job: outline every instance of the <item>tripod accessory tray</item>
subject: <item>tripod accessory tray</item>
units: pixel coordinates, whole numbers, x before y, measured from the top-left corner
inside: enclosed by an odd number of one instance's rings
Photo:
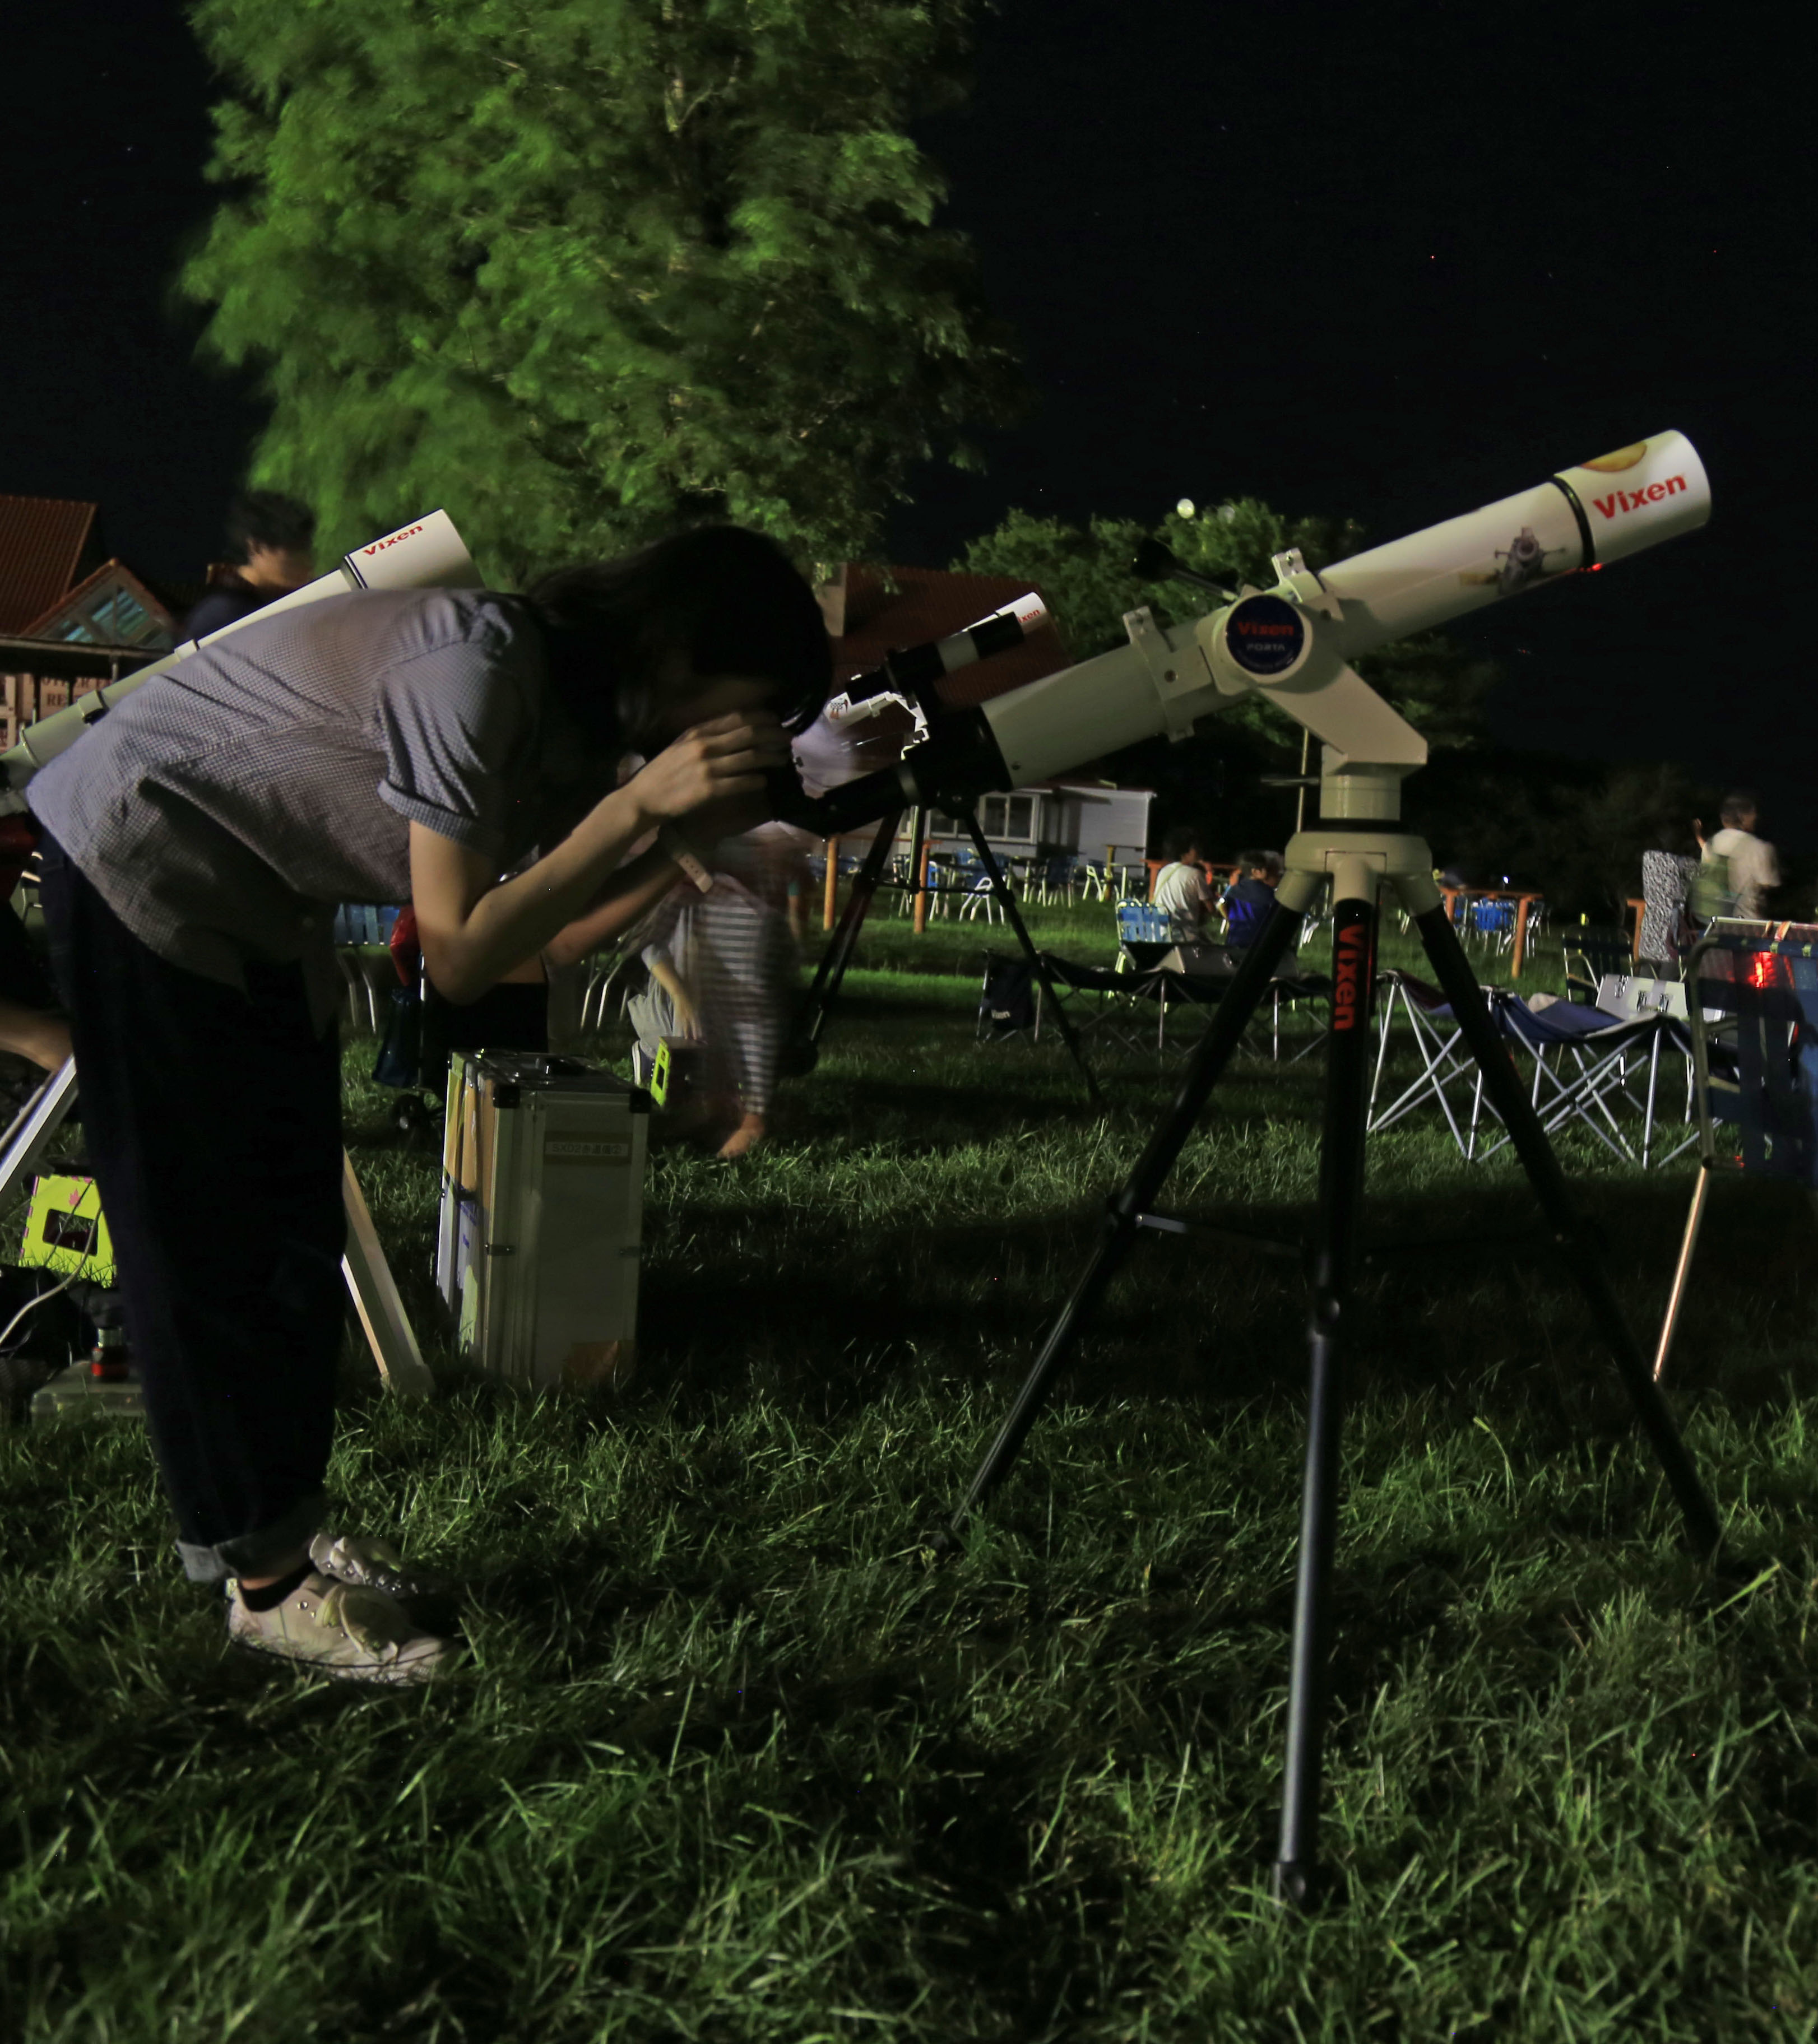
[[[648,1097],[613,1076],[572,1058],[513,1053],[454,1053],[450,1062],[436,1261],[437,1289],[455,1324],[459,1353],[483,1371],[536,1392],[626,1383],[633,1373],[644,1177],[647,1147]]]
[[[50,1173],[37,1177],[32,1192],[18,1260],[21,1266],[47,1269],[62,1278],[83,1281],[110,1289],[116,1281],[113,1248],[95,1180],[88,1175]]]

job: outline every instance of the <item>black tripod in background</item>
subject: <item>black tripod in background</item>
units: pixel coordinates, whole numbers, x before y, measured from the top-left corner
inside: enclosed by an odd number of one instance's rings
[[[1300,1903],[1314,1890],[1324,1728],[1332,1637],[1331,1590],[1339,1491],[1342,1370],[1363,1193],[1379,889],[1390,886],[1417,926],[1427,955],[1539,1201],[1551,1235],[1584,1298],[1681,1509],[1693,1546],[1708,1556],[1718,1544],[1719,1523],[1585,1228],[1575,1212],[1562,1170],[1492,1018],[1432,878],[1432,855],[1423,840],[1378,826],[1327,824],[1291,841],[1277,905],[1211,1018],[1168,1111],[1109,1207],[1097,1250],[1051,1329],[1012,1408],[936,1545],[952,1546],[967,1519],[1001,1484],[1140,1229],[1170,1224],[1150,1209],[1307,912],[1330,885],[1335,897],[1333,993],[1316,1226],[1308,1259],[1311,1387],[1293,1638],[1283,1808],[1274,1877],[1278,1899]]]
[[[844,909],[798,1012],[790,1044],[792,1061],[798,1070],[812,1069],[824,1032],[895,840],[903,813],[900,808],[882,818],[855,879]],[[1052,979],[1023,921],[1013,891],[982,830],[974,807],[959,807],[993,893],[1036,978],[1070,1055],[1078,1069],[1093,1107],[1104,1107],[1103,1096],[1053,985]],[[913,812],[908,887],[918,886],[926,840],[926,809],[918,806]]]

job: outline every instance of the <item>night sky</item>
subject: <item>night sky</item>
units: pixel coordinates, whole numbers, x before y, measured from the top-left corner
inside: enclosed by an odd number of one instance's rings
[[[1565,21],[1532,9],[1205,5],[1204,0],[1009,0],[982,23],[974,101],[923,132],[952,181],[950,217],[976,240],[993,306],[1018,328],[1040,401],[1025,424],[987,440],[983,478],[929,473],[894,531],[899,559],[940,562],[1014,504],[1078,519],[1094,512],[1157,518],[1178,498],[1258,494],[1286,512],[1354,516],[1382,540],[1501,496],[1569,464],[1671,426],[1693,438],[1712,477],[1715,518],[1704,534],[1470,620],[1456,635],[1506,667],[1491,720],[1503,740],[1610,759],[1668,759],[1763,789],[1765,832],[1793,848],[1818,844],[1818,805],[1810,799],[1809,656],[1793,622],[1805,578],[1815,448],[1805,353],[1813,306],[1802,98],[1766,67],[1749,10],[1605,6]],[[25,25],[0,160],[6,286],[0,331],[0,490],[98,499],[110,549],[155,573],[194,575],[210,554],[259,414],[245,392],[193,364],[194,321],[172,313],[167,289],[183,241],[206,220],[209,77],[175,8],[136,0],[67,0]]]

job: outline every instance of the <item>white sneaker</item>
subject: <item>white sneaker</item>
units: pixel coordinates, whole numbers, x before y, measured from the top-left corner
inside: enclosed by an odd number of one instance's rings
[[[459,1657],[456,1642],[418,1630],[395,1598],[377,1589],[313,1572],[289,1597],[268,1612],[259,1612],[247,1607],[236,1581],[230,1588],[229,1632],[235,1643],[309,1665],[327,1676],[392,1683],[419,1682],[447,1671]]]
[[[317,1572],[354,1585],[375,1589],[400,1600],[445,1596],[455,1589],[453,1581],[434,1571],[406,1562],[397,1547],[384,1540],[355,1538],[321,1531],[313,1537],[309,1558]]]

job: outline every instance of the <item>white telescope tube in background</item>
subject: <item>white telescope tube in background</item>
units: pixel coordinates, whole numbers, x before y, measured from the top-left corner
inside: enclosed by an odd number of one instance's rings
[[[168,671],[202,646],[211,646],[245,626],[304,605],[360,590],[429,587],[479,588],[484,585],[451,517],[440,509],[345,555],[336,569],[198,641],[187,641],[160,659],[83,697],[24,730],[17,745],[0,757],[6,781],[0,789],[0,814],[17,814],[25,807],[21,792],[35,773],[76,741],[88,724],[143,683]]]
[[[1313,573],[1294,563],[1272,591],[1248,591],[1236,602],[1197,620],[1162,630],[1140,611],[1126,619],[1133,643],[990,701],[981,710],[1014,787],[1074,770],[1089,760],[1161,733],[1184,738],[1197,720],[1251,692],[1278,693],[1283,706],[1331,744],[1335,739],[1310,714],[1313,697],[1346,698],[1352,732],[1369,732],[1372,751],[1342,742],[1341,752],[1409,767],[1424,759],[1424,743],[1390,709],[1345,669],[1352,658],[1579,569],[1602,566],[1701,526],[1710,515],[1710,487],[1696,450],[1682,434],[1670,431],[1561,473],[1531,489]]]

